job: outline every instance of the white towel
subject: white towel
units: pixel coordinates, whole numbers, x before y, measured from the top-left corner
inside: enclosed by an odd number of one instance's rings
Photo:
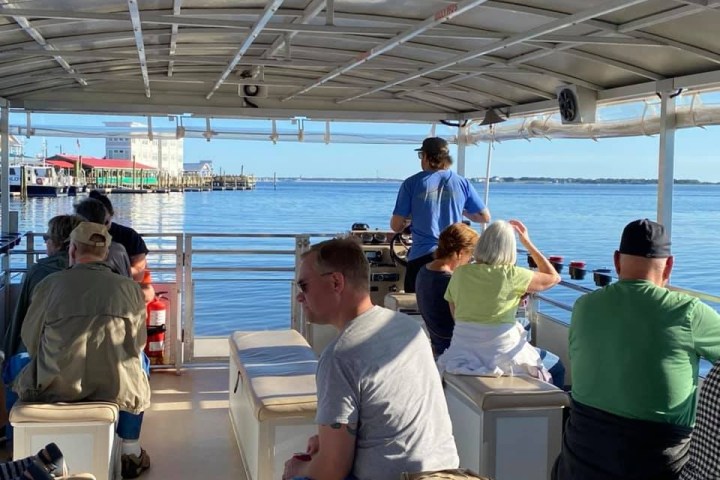
[[[464,322],[456,322],[450,347],[439,357],[437,363],[441,373],[445,371],[453,374],[474,375],[479,376],[528,375],[548,382],[551,377],[548,371],[543,366],[542,361],[537,351],[527,340],[527,332],[519,323],[509,324],[490,325]]]

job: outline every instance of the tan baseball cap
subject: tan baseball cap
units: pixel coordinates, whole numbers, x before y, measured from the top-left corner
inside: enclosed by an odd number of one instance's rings
[[[91,246],[102,247],[109,247],[111,243],[111,237],[106,227],[101,224],[89,222],[82,222],[72,231],[70,237],[71,241],[80,243]],[[99,242],[96,237],[93,241],[93,236],[101,236],[105,239]]]

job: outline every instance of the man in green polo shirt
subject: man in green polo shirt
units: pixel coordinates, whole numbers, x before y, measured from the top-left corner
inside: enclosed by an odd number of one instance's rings
[[[662,225],[643,218],[632,222],[624,228],[619,249],[613,256],[619,281],[582,297],[574,305],[569,335],[569,353],[571,362],[573,407],[566,427],[561,454],[553,471],[553,480],[674,479],[687,459],[688,443],[695,417],[699,361],[703,357],[714,362],[720,358],[720,314],[694,297],[665,289],[673,264],[669,240]]]

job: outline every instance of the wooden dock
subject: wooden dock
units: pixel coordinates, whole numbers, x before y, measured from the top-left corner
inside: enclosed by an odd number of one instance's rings
[[[181,176],[166,175],[161,173],[157,177],[157,181],[153,183],[144,183],[141,178],[133,185],[110,183],[101,183],[92,177],[88,179],[88,185],[90,189],[97,189],[107,193],[115,193],[124,194],[135,193],[139,194],[152,193],[197,192],[215,191],[254,190],[257,183],[254,175],[226,175],[204,176],[193,173],[187,173]]]

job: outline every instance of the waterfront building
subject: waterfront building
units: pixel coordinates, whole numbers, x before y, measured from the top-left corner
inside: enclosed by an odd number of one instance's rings
[[[196,174],[202,177],[213,177],[213,167],[212,160],[204,160],[199,162],[188,162],[183,164],[183,169],[185,174]]]
[[[156,169],[164,174],[172,176],[180,176],[183,172],[183,138],[178,139],[174,134],[154,133],[151,141],[143,129],[147,129],[147,125],[135,122],[103,122],[107,127],[116,127],[125,133],[112,134],[106,138],[105,155],[106,159],[119,159],[130,160],[134,158],[136,162]]]

